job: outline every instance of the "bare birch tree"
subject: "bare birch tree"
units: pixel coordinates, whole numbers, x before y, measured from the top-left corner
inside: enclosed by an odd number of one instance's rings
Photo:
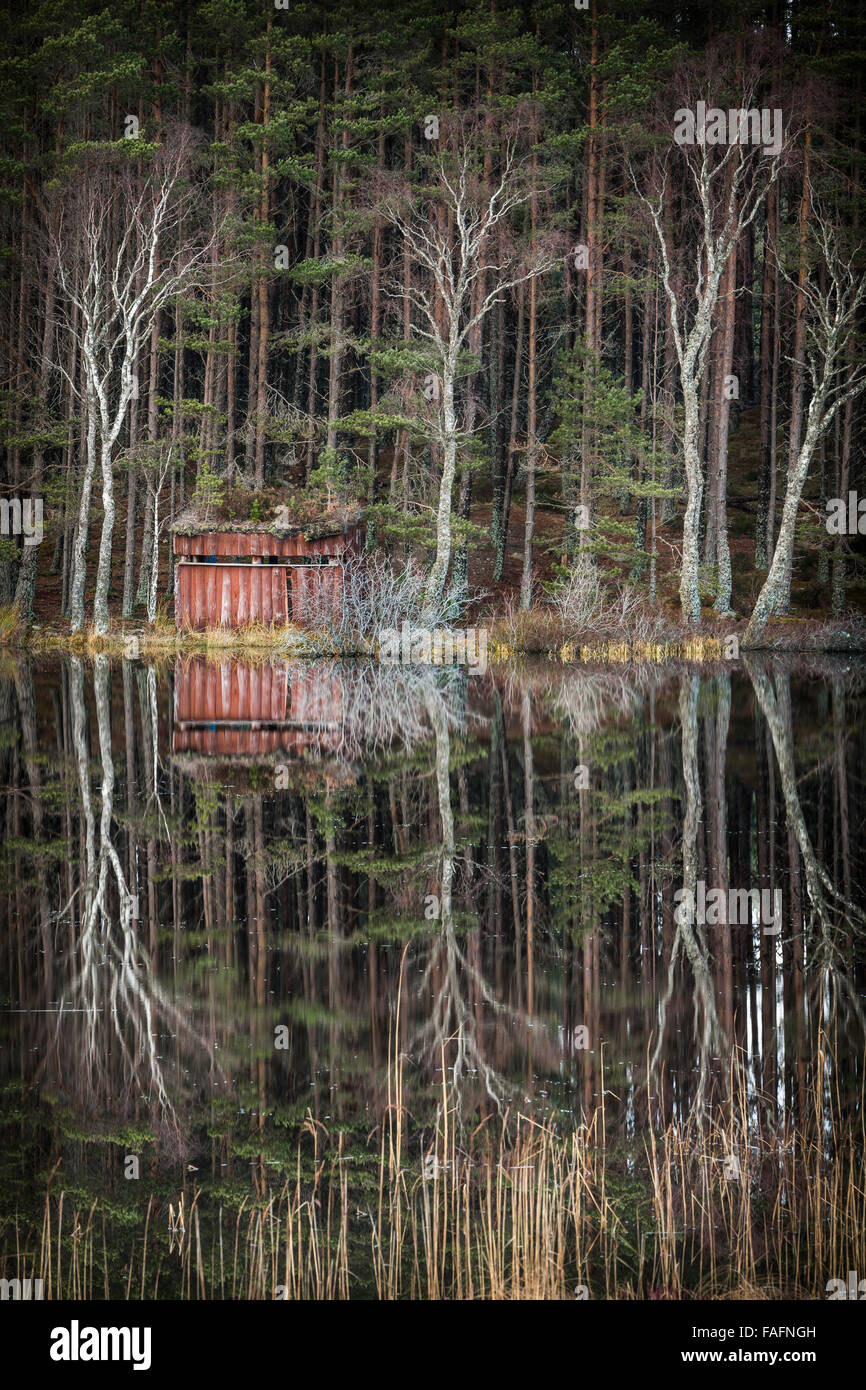
[[[856,251],[847,257],[840,247],[838,231],[812,192],[811,197],[811,229],[824,271],[823,288],[819,274],[813,274],[802,287],[805,298],[805,348],[811,391],[804,434],[793,469],[788,474],[778,538],[772,562],[743,637],[744,645],[757,645],[768,618],[784,601],[793,553],[797,513],[804,486],[816,448],[840,409],[866,388],[866,365],[849,352],[853,333],[866,298],[866,282],[855,266]]]
[[[539,238],[527,252],[506,235],[510,217],[532,197],[532,188],[512,137],[506,137],[499,175],[492,187],[479,178],[476,142],[460,133],[454,150],[443,149],[433,158],[431,176],[421,191],[405,183],[386,194],[381,207],[386,218],[400,233],[410,261],[419,274],[415,282],[393,288],[392,297],[408,301],[415,312],[412,333],[431,347],[438,380],[432,435],[441,452],[442,464],[437,511],[436,554],[427,582],[425,612],[432,612],[444,590],[452,549],[452,498],[460,446],[467,434],[461,429],[458,390],[461,356],[490,311],[510,290],[552,270],[562,257],[555,238]]]
[[[98,170],[87,173],[63,195],[52,246],[58,289],[58,316],[67,336],[76,339],[83,366],[83,383],[79,383],[60,365],[86,413],[86,446],[73,551],[70,609],[73,631],[83,626],[87,536],[92,492],[98,457],[102,481],[103,518],[94,603],[94,628],[101,634],[109,629],[108,603],[115,512],[114,475],[115,453],[137,385],[138,357],[160,311],[206,273],[211,241],[191,232],[190,204],[196,194],[188,179],[194,140],[189,130],[179,130],[160,147],[144,180],[138,183],[129,170]],[[175,235],[182,220],[185,227],[183,240]]]
[[[173,442],[149,444],[139,459],[143,470],[151,516],[151,537],[149,561],[146,576],[146,608],[148,621],[153,624],[156,618],[158,590],[159,560],[159,542],[164,523],[160,518],[159,505],[163,487],[174,465],[173,458],[174,449]]]
[[[790,133],[778,131],[775,147],[756,141],[752,118],[763,114],[751,106],[759,87],[759,77],[752,72],[739,88],[740,107],[722,111],[727,129],[727,142],[712,143],[697,117],[692,139],[675,135],[672,148],[680,153],[687,185],[690,180],[696,192],[696,234],[693,245],[693,271],[688,273],[685,258],[678,257],[664,215],[671,151],[661,163],[659,186],[649,194],[642,191],[632,163],[628,166],[636,191],[648,210],[660,250],[662,287],[669,303],[671,329],[677,357],[684,406],[683,451],[686,491],[680,593],[682,616],[694,624],[700,620],[699,571],[699,531],[704,482],[704,461],[701,456],[700,396],[722,276],[746,228],[751,224],[779,173]],[[703,103],[714,114],[706,90]]]

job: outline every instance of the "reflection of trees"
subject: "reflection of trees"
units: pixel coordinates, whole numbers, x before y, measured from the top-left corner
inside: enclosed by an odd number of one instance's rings
[[[650,1070],[651,1076],[657,1075],[665,1042],[667,1012],[673,992],[677,966],[680,956],[687,960],[692,973],[693,989],[694,1030],[698,1053],[698,1081],[693,1103],[695,1113],[701,1113],[706,1102],[712,1055],[727,1044],[717,1016],[709,953],[703,926],[696,921],[678,920],[688,915],[677,912],[675,934],[668,965],[667,981],[660,1003],[660,1025]],[[697,751],[698,737],[698,699],[700,680],[696,674],[684,674],[681,681],[679,707],[682,741],[682,768],[686,794],[682,841],[683,888],[694,903],[698,876],[697,843],[702,804]]]
[[[451,721],[463,722],[464,676],[457,668],[433,668],[421,666],[390,666],[368,661],[354,663],[336,662],[329,667],[329,679],[338,687],[342,712],[339,737],[329,745],[335,757],[354,758],[398,745],[406,752],[429,738],[430,729],[425,719],[431,708],[445,712]]]
[[[94,692],[101,771],[101,807],[98,824],[94,814],[89,764],[83,664],[72,658],[70,686],[72,734],[84,830],[84,870],[74,896],[81,897],[80,928],[67,961],[67,978],[60,997],[56,1030],[56,1064],[64,1073],[71,1062],[74,1093],[92,1114],[106,1115],[134,1110],[142,1094],[151,1100],[160,1130],[179,1136],[179,1128],[159,1052],[161,1032],[176,1037],[179,1050],[189,1043],[205,1045],[155,977],[152,961],[140,938],[137,922],[137,896],[131,891],[112,838],[115,779],[112,750],[108,660],[97,655],[94,665]],[[108,1064],[111,1051],[108,1029],[119,1053],[121,1082],[117,1085],[116,1064]]]
[[[30,1003],[38,973],[40,1005],[64,995],[62,1017],[45,1069],[78,1089],[86,1113],[129,1113],[142,1092],[165,1127],[180,1106],[196,1039],[173,1014],[158,986],[169,970],[212,1036],[262,1137],[262,1182],[271,1107],[339,1122],[383,1104],[385,1043],[402,945],[411,940],[400,1024],[401,1045],[419,1062],[412,1113],[421,1118],[437,1100],[430,1073],[445,1064],[449,1106],[465,1115],[518,1096],[537,1109],[592,1113],[598,1101],[602,1039],[610,1125],[619,1113],[636,1137],[649,1107],[644,1067],[647,1052],[678,1114],[707,1099],[714,1054],[737,1042],[764,1093],[779,1096],[809,1065],[807,1003],[797,977],[803,946],[760,939],[735,933],[731,961],[714,957],[722,933],[674,920],[672,897],[680,794],[684,886],[714,870],[739,887],[756,868],[761,887],[784,874],[804,835],[824,860],[820,826],[835,828],[823,767],[835,774],[844,820],[838,877],[855,902],[862,869],[857,844],[844,844],[844,824],[856,825],[864,812],[860,780],[837,771],[852,749],[834,674],[833,715],[823,746],[827,757],[803,773],[818,800],[803,801],[796,834],[776,833],[774,730],[759,707],[754,727],[739,717],[745,681],[735,674],[729,750],[728,682],[675,671],[555,672],[547,665],[466,682],[459,672],[336,662],[298,677],[298,689],[324,692],[284,786],[275,789],[274,754],[158,759],[157,728],[167,709],[159,673],[127,666],[116,729],[117,785],[111,759],[107,663],[98,663],[88,715],[82,664],[66,664],[56,685],[59,786],[54,783],[45,718],[24,675],[0,686],[17,701],[18,730],[6,776],[30,784],[6,805],[8,915],[27,925],[4,967],[24,983],[9,994]],[[811,933],[842,977],[846,937],[854,928],[816,875],[832,928]],[[273,1024],[290,1022],[289,1052],[274,1053]],[[218,1158],[231,1164],[233,1118],[220,1133]],[[61,979],[53,950],[67,935],[73,947]],[[589,788],[577,789],[573,767],[584,758],[592,770]],[[424,921],[424,896],[440,897],[440,921]],[[30,835],[53,846],[42,861],[26,847]],[[761,1062],[770,1053],[781,1084]],[[128,906],[140,888],[140,919]],[[788,742],[784,704],[773,691]]]
[[[485,1092],[498,1110],[509,1097],[509,1086],[487,1058],[480,1039],[476,1001],[481,1001],[502,1025],[518,1023],[531,1027],[532,1019],[498,1000],[478,965],[471,960],[458,941],[454,920],[453,897],[455,854],[455,834],[450,782],[451,748],[448,711],[437,691],[429,686],[425,691],[425,707],[435,738],[435,772],[441,836],[438,860],[439,931],[429,944],[426,962],[417,987],[422,1008],[429,1009],[429,1018],[414,1029],[410,1045],[414,1054],[432,1065],[447,1064],[451,1075],[446,1088],[449,1107],[460,1117],[465,1111],[465,1092],[475,1074],[481,1078]]]
[[[547,698],[551,709],[567,726],[582,746],[583,741],[601,727],[610,723],[612,718],[640,716],[648,691],[662,682],[663,675],[653,668],[641,666],[628,669],[628,673],[615,671],[593,671],[561,675],[557,680],[547,679]]]
[[[863,1009],[843,951],[852,937],[862,939],[866,925],[866,913],[835,885],[826,869],[818,860],[807,827],[798,791],[793,743],[793,730],[789,678],[782,669],[775,671],[775,686],[764,666],[750,653],[744,661],[756,696],[770,732],[780,775],[788,823],[798,846],[804,869],[809,907],[807,942],[811,949],[807,957],[807,968],[811,968],[816,998],[820,1001],[824,987],[835,987],[836,998],[864,1024]],[[846,799],[843,803],[843,814],[848,815]]]
[[[45,838],[45,811],[38,743],[36,702],[32,670],[25,671],[20,661],[14,668],[15,690],[21,729],[25,767],[32,799],[32,816],[33,840],[37,845]],[[49,975],[46,984],[50,990],[50,975],[53,968],[53,953],[51,947],[51,910],[47,875],[41,872],[38,876],[39,890],[39,914],[41,949],[44,954]]]
[[[726,789],[726,757],[730,723],[731,703],[730,674],[724,673],[708,683],[714,696],[713,708],[705,719],[705,745],[707,788],[706,818],[707,826],[707,857],[712,885],[727,895],[729,883],[728,811]],[[718,929],[715,956],[718,974],[717,989],[725,1035],[733,1041],[734,1004],[733,999],[733,945],[731,923],[726,920]]]

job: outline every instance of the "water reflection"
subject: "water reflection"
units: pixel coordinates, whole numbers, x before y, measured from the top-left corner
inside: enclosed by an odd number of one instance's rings
[[[657,1085],[666,1041],[667,1016],[675,986],[680,956],[688,962],[693,1003],[694,1036],[697,1054],[698,1081],[690,1105],[699,1115],[705,1107],[712,1055],[727,1051],[728,1040],[719,1021],[713,982],[712,962],[703,924],[677,911],[674,938],[669,957],[667,978],[661,1000],[659,1033],[651,1065],[651,1078]],[[698,835],[703,811],[698,760],[698,712],[699,678],[693,673],[681,679],[679,702],[682,772],[685,794],[682,840],[682,891],[694,900],[697,893],[698,869]],[[726,878],[727,858],[721,833],[725,812],[723,759],[729,725],[730,705],[729,677],[723,676],[716,714],[708,716],[707,741],[708,772],[714,779],[714,791],[722,791],[721,806],[712,799],[708,830],[709,845],[718,857],[712,858],[716,877]],[[717,952],[726,1017],[730,1017],[732,998],[732,950],[731,925],[726,922],[719,933]]]
[[[587,672],[536,665],[468,681],[458,673],[360,663],[244,663],[185,660],[161,670],[95,661],[9,662],[0,675],[3,784],[3,992],[10,1004],[1,1061],[7,1096],[20,1086],[22,1112],[6,1141],[20,1148],[21,1191],[38,1197],[42,1172],[58,1158],[95,1192],[112,1180],[124,1152],[147,1152],[152,1170],[182,1162],[216,1183],[240,1182],[259,1192],[290,1166],[297,1127],[322,1124],[367,1137],[386,1117],[421,1135],[444,1117],[468,1133],[491,1116],[531,1115],[562,1131],[589,1121],[604,1094],[606,1143],[638,1151],[650,1125],[726,1107],[737,1070],[755,1109],[738,1121],[743,1145],[751,1124],[805,1112],[810,1087],[833,1091],[847,1114],[860,1107],[863,1045],[863,849],[850,829],[863,821],[863,670],[850,663],[793,667],[751,659],[739,671]],[[768,935],[756,915],[743,922],[690,919],[675,903],[710,893],[782,892],[781,932]]]

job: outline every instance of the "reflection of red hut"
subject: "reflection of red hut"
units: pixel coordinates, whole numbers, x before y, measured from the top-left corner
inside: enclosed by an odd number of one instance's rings
[[[241,627],[247,624],[314,626],[342,612],[343,562],[361,549],[362,526],[358,509],[312,522],[292,524],[284,516],[271,522],[222,520],[192,509],[174,522],[175,586],[175,615],[177,628]]]
[[[307,746],[326,749],[339,743],[342,717],[342,685],[327,664],[272,662],[257,664],[229,661],[214,663],[198,657],[175,662],[173,751],[229,755],[251,755],[299,750]]]

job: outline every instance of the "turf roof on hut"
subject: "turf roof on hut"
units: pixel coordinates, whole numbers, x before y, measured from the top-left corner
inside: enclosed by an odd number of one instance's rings
[[[234,487],[217,500],[205,503],[192,503],[179,514],[170,528],[176,534],[188,536],[204,533],[265,533],[280,537],[299,534],[310,541],[340,534],[361,521],[363,513],[359,503],[334,500],[329,507],[317,496],[284,489],[265,489],[257,492]]]

